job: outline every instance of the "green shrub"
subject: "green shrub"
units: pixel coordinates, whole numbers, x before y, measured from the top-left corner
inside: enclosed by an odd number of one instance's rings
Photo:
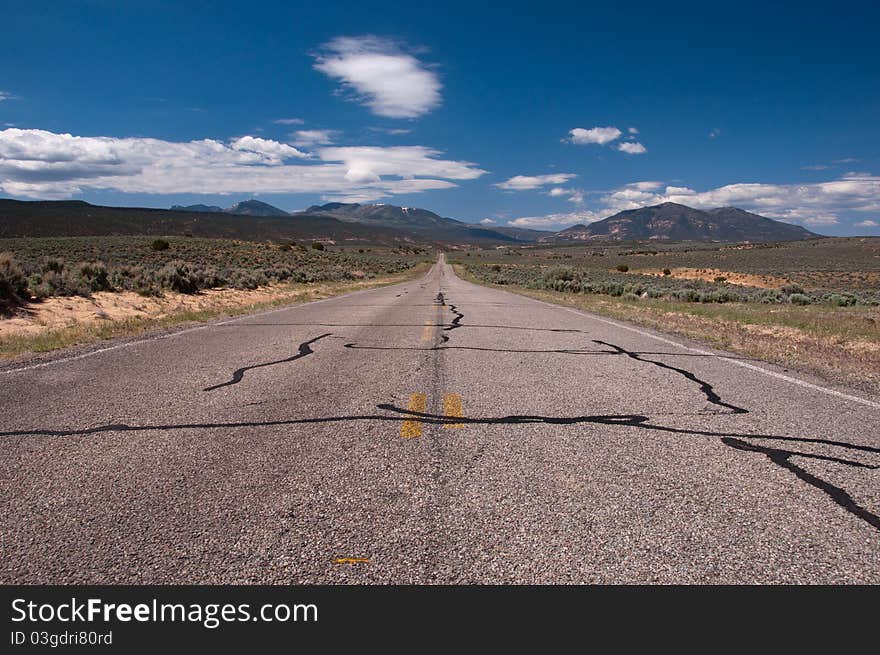
[[[788,299],[791,304],[802,305],[807,305],[811,303],[810,297],[804,294],[800,293],[792,293]]]
[[[795,294],[804,294],[804,289],[800,285],[793,283],[788,284],[784,284],[781,288],[782,293],[790,295]]]
[[[312,243],[312,249],[316,250],[317,251],[324,251],[325,247],[323,243],[316,241]]]
[[[628,265],[624,264],[620,264],[615,267],[617,271],[625,273],[629,271],[629,269]]]
[[[671,270],[668,268],[664,268],[662,271],[662,272],[664,276],[670,276],[671,274]]]
[[[21,268],[10,253],[0,253],[0,309],[6,309],[26,303],[30,298],[28,291],[28,281]]]
[[[170,243],[164,239],[160,238],[154,240],[151,244],[152,250],[157,251],[164,251],[170,249]]]
[[[109,281],[109,274],[104,264],[99,262],[81,263],[73,271],[73,277],[77,290],[86,292],[77,295],[88,295],[92,292],[105,291],[112,291],[113,288]]]

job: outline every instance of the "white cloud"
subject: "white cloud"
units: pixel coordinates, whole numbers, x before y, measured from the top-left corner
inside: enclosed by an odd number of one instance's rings
[[[721,133],[721,129],[719,128],[712,128],[709,132],[708,134],[709,138],[713,139],[718,137]]]
[[[579,128],[574,128],[569,131],[569,142],[580,145],[587,144],[596,144],[603,145],[618,139],[623,133],[617,128],[612,126],[602,127],[597,126],[589,129]]]
[[[826,165],[816,164],[818,165],[809,165],[800,167],[802,170],[817,171],[825,170],[830,167]]]
[[[259,137],[246,136],[233,140],[229,145],[236,150],[256,153],[267,158],[263,163],[278,163],[287,158],[306,158],[308,155],[289,145],[281,143],[276,141],[264,139]]]
[[[815,184],[775,184],[747,183],[731,184],[704,191],[700,191],[684,186],[666,186],[656,181],[645,181],[628,184],[609,191],[599,198],[600,209],[579,211],[567,214],[555,214],[518,218],[508,222],[511,226],[559,228],[579,222],[584,223],[597,221],[622,211],[655,205],[665,202],[673,202],[701,209],[734,206],[772,218],[813,227],[840,223],[840,214],[847,212],[880,212],[880,177],[867,174],[847,174],[839,179]],[[855,223],[855,227],[878,227],[877,221],[869,219]]]
[[[13,99],[16,97],[15,96],[8,92],[2,91],[0,91],[0,102],[7,100]]]
[[[629,154],[643,154],[648,151],[641,143],[637,142],[623,142],[618,145],[617,148],[620,151]]]
[[[335,130],[319,130],[300,130],[295,132],[291,135],[294,139],[292,142],[294,146],[309,148],[318,145],[328,145],[332,143],[339,132]]]
[[[305,159],[304,153],[287,144],[246,135],[227,143],[209,139],[185,142],[174,142],[145,138],[83,137],[45,131],[12,129],[0,130],[0,190],[14,196],[49,199],[71,197],[87,189],[102,189],[145,194],[317,193],[335,197],[358,194],[362,198],[372,200],[392,195],[455,187],[455,181],[476,178],[486,173],[471,162],[441,159],[441,152],[422,146],[376,147],[326,147],[318,150],[312,159]]]
[[[368,106],[374,114],[392,118],[413,118],[423,115],[439,105],[441,101],[440,91],[442,87],[436,74],[415,57],[403,51],[399,45],[389,40],[371,36],[356,37],[339,37],[325,45],[322,52],[316,55],[315,68],[333,78],[340,80],[344,88],[353,91],[358,101]]]
[[[543,186],[554,184],[563,184],[576,177],[576,174],[560,173],[555,174],[550,174],[534,176],[529,176],[519,175],[512,177],[505,181],[494,185],[499,188],[507,190],[516,190],[514,191],[538,189]]]
[[[639,134],[639,130],[637,128],[633,127],[629,127],[628,129],[628,133],[632,135],[637,135]]]
[[[411,129],[399,128],[391,128],[371,127],[367,129],[369,129],[372,131],[381,133],[389,135],[403,135],[411,133],[412,131]]]
[[[548,196],[555,197],[560,197],[565,196],[571,202],[579,205],[584,203],[584,196],[582,191],[578,189],[561,187],[555,187],[546,193]]]
[[[491,225],[496,223],[496,221],[490,218],[485,218],[480,221],[481,224],[487,225]]]
[[[626,209],[632,209],[667,202],[675,202],[702,209],[726,206],[735,206],[773,218],[813,226],[836,224],[842,212],[880,211],[880,177],[863,174],[848,174],[837,180],[810,184],[781,184],[741,183],[726,185],[702,192],[686,187],[668,186],[661,193],[658,187],[642,186],[638,183],[625,185],[601,197],[607,215]]]
[[[587,210],[577,211],[577,212],[553,214],[542,216],[521,217],[508,221],[508,225],[515,227],[522,227],[538,229],[542,229],[559,230],[572,225],[580,223],[589,223],[601,220],[602,217],[591,211]]]
[[[272,121],[276,124],[287,125],[300,125],[305,123],[304,119],[298,118],[282,118]]]

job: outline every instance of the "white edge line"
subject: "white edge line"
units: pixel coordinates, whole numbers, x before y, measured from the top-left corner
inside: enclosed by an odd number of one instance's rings
[[[589,319],[594,320],[639,334],[664,343],[689,351],[714,357],[741,367],[809,389],[878,409],[880,409],[880,403],[817,385],[786,375],[769,370],[752,364],[697,348],[693,348],[677,342],[625,324],[624,323],[603,318],[589,312],[551,303],[526,296],[498,289],[496,290],[523,298],[527,298],[535,302],[554,308],[564,310]]]
[[[194,332],[218,326],[226,325],[248,319],[284,311],[294,310],[311,305],[329,301],[342,299],[353,295],[385,289],[415,280],[409,280],[394,284],[354,291],[340,295],[272,309],[248,314],[235,318],[217,322],[214,321],[183,330],[114,345],[73,356],[61,358],[23,367],[0,370],[0,375],[30,371],[55,365],[78,360],[111,351],[118,350],[155,341],[173,338]]]

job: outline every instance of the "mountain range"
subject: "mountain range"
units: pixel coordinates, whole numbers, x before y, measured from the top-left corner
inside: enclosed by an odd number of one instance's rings
[[[386,244],[489,245],[616,240],[644,240],[750,242],[799,240],[819,236],[801,227],[777,221],[733,207],[701,210],[674,203],[668,203],[622,212],[588,225],[579,224],[558,232],[512,227],[485,227],[442,216],[428,210],[384,204],[329,203],[290,213],[256,199],[239,202],[226,209],[208,205],[174,206],[169,210],[158,209],[101,207],[81,201],[21,201],[0,199],[0,237],[135,235],[181,235],[257,240],[328,239],[344,242]]]
[[[733,207],[700,210],[676,203],[669,202],[658,205],[623,211],[605,219],[588,225],[577,224],[541,241],[656,240],[685,241],[754,242],[790,241],[817,237],[818,235],[802,227],[768,218]]]

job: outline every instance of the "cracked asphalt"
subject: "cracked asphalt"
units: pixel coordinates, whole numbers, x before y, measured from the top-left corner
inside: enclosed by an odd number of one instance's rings
[[[778,378],[781,369],[582,313],[462,281],[442,259],[423,279],[226,321],[18,370],[0,370],[0,583],[879,583],[880,567],[880,399],[787,373],[820,389]]]

